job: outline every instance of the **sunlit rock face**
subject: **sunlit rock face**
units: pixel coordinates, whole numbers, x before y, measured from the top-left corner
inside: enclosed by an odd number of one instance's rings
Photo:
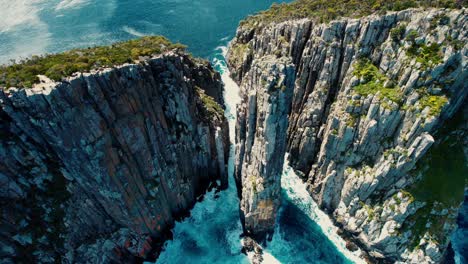
[[[273,233],[276,217],[280,203],[279,197],[281,188],[280,179],[286,147],[286,135],[288,124],[288,117],[294,84],[294,68],[289,60],[279,60],[275,57],[271,56],[254,64],[254,68],[244,78],[244,83],[241,89],[241,102],[238,108],[238,117],[236,125],[236,136],[237,148],[235,170],[237,181],[242,183],[242,192],[241,209],[246,231],[251,235],[259,240],[263,240]]]
[[[365,17],[358,19],[343,19],[321,24],[309,19],[294,20],[273,24],[241,24],[229,48],[228,61],[233,76],[240,85],[242,97],[236,131],[236,178],[242,188],[241,207],[245,217],[245,227],[250,233],[260,235],[272,227],[280,197],[277,189],[280,179],[276,165],[270,158],[283,155],[288,151],[290,164],[307,182],[309,191],[318,204],[375,260],[418,262],[441,262],[451,233],[454,229],[457,209],[463,198],[463,188],[455,201],[422,200],[415,194],[420,182],[425,182],[423,168],[414,169],[434,144],[441,145],[445,135],[454,132],[466,138],[466,131],[446,122],[467,105],[467,17],[465,9],[454,10],[436,9],[423,10],[411,9],[403,11]],[[277,85],[283,89],[271,89]],[[424,223],[417,219],[427,219]]]
[[[2,88],[0,93],[0,194],[2,201],[1,258],[8,262],[18,259],[44,263],[59,261],[64,263],[83,262],[95,263],[124,262],[155,258],[152,251],[166,238],[169,228],[192,207],[198,197],[211,185],[227,186],[228,126],[223,114],[222,83],[219,76],[207,62],[195,60],[183,53],[170,52],[140,62],[73,76],[60,83],[47,82],[28,89]]]

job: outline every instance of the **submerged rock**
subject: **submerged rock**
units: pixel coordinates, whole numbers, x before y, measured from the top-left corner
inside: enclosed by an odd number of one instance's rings
[[[245,254],[252,255],[251,260],[252,264],[261,264],[263,261],[263,250],[261,246],[257,244],[257,242],[253,239],[249,237],[245,237],[242,241],[243,246],[242,250]]]

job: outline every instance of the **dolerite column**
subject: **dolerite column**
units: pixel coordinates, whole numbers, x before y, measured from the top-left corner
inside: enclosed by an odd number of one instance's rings
[[[284,58],[279,59],[274,56],[267,56],[254,61],[250,70],[245,76],[241,85],[241,94],[242,102],[238,107],[238,119],[236,127],[236,176],[242,182],[241,213],[246,233],[261,243],[273,233],[277,213],[280,202],[280,190],[281,176],[286,146],[286,135],[293,88],[295,71],[290,61]]]

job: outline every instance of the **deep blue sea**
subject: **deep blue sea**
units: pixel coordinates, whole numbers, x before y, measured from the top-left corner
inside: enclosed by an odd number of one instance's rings
[[[232,138],[234,136],[235,106],[239,101],[237,85],[230,79],[224,60],[224,54],[229,40],[234,36],[236,28],[240,20],[248,15],[269,7],[275,1],[271,0],[81,0],[0,0],[0,63],[7,63],[12,59],[20,59],[35,54],[53,53],[75,48],[106,44],[147,35],[164,35],[174,42],[180,42],[189,46],[189,51],[197,56],[209,59],[222,75],[225,86],[225,96],[227,104],[226,116],[229,120]],[[285,163],[282,182],[284,200],[276,230],[272,241],[265,250],[265,263],[328,263],[332,264],[362,262],[356,255],[346,250],[344,241],[335,234],[337,230],[326,215],[319,210],[306,191],[303,183]],[[207,193],[203,202],[197,204],[191,212],[191,216],[176,225],[173,231],[175,238],[167,243],[157,263],[249,263],[249,257],[241,253],[241,227],[238,210],[239,203],[233,181],[231,176],[230,186],[227,190],[217,194],[213,192]],[[232,177],[232,149],[229,170]]]

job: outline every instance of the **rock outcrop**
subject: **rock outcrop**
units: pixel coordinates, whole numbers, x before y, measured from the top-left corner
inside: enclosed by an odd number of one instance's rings
[[[288,117],[294,84],[294,70],[289,60],[279,60],[275,57],[264,57],[258,62],[254,62],[252,69],[244,77],[244,81],[241,90],[241,105],[237,107],[238,115],[236,126],[236,144],[237,142],[235,173],[237,181],[242,183],[241,213],[246,231],[258,240],[262,241],[273,233],[277,211],[279,207],[280,179],[286,147],[286,135],[288,124]]]
[[[275,23],[254,22],[241,24],[228,52],[228,63],[234,79],[240,84],[243,101],[239,108],[240,113],[236,130],[236,177],[242,187],[241,208],[245,216],[245,228],[253,234],[260,234],[271,228],[280,199],[279,189],[281,156],[288,152],[291,165],[307,182],[310,193],[320,206],[374,259],[380,261],[401,261],[414,263],[441,262],[450,235],[453,230],[457,208],[461,200],[455,205],[434,201],[422,201],[413,195],[412,189],[416,187],[423,173],[415,169],[417,163],[440,137],[439,133],[445,122],[456,114],[459,109],[467,107],[467,38],[468,18],[466,9],[411,9],[355,19],[345,18],[325,23],[312,19],[301,19]],[[444,221],[437,224],[434,218],[441,215]]]
[[[222,84],[220,77],[207,62],[196,60],[181,52],[173,51],[135,63],[75,75],[57,83],[49,81],[25,89],[5,88],[0,89],[0,157],[1,235],[0,239],[2,263],[16,263],[20,261],[34,263],[99,263],[139,261],[153,258],[158,244],[165,240],[175,220],[184,216],[209,186],[227,187],[228,129],[223,113]]]

